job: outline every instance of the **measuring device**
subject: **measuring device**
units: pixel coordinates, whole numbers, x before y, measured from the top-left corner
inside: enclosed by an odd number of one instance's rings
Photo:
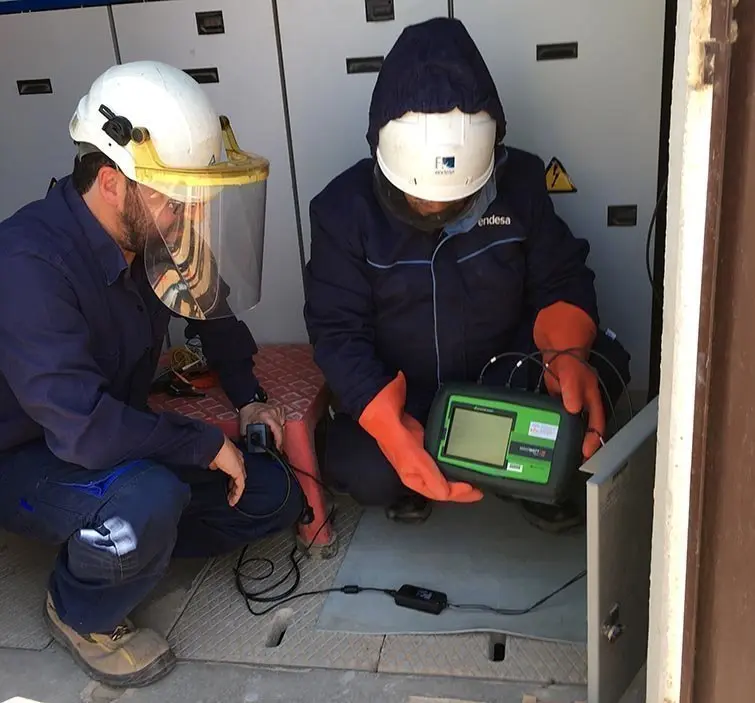
[[[425,433],[425,447],[448,479],[465,482],[477,487],[513,497],[548,504],[558,503],[566,496],[571,481],[581,462],[585,425],[582,415],[569,413],[564,407],[561,399],[538,393],[471,383],[449,383],[441,387],[432,403]]]

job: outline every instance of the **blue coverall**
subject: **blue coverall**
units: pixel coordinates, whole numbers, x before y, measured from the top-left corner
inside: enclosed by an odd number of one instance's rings
[[[227,475],[206,468],[223,445],[222,431],[202,422],[170,413],[151,413],[146,403],[171,315],[150,288],[140,256],[129,267],[117,243],[103,230],[67,176],[42,200],[31,203],[0,224],[0,438],[0,528],[62,546],[49,584],[54,604],[63,622],[81,633],[111,632],[158,582],[173,556],[198,557],[217,555],[293,524],[302,512],[302,496],[295,481],[286,503],[287,476],[275,462],[259,455],[247,456],[247,486],[236,510],[227,504]],[[258,349],[248,328],[234,317],[207,321],[189,321],[186,337],[199,335],[208,361],[219,373],[222,387],[237,408],[253,399],[259,385],[253,373],[253,356]],[[268,520],[249,517],[273,512],[283,502],[285,507]]]

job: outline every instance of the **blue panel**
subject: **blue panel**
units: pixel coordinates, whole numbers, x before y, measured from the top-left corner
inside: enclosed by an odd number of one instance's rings
[[[111,0],[107,1],[99,0],[0,0],[0,14],[9,14],[50,10],[112,5],[135,1],[133,0]]]

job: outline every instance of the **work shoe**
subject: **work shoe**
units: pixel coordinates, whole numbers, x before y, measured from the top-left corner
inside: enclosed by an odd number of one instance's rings
[[[79,634],[61,621],[48,592],[43,615],[54,639],[69,651],[77,663],[92,679],[116,688],[140,687],[148,685],[164,677],[174,668],[176,660],[167,642],[157,633],[148,629],[137,629],[127,620],[109,634]]]
[[[541,530],[554,534],[561,534],[573,531],[585,525],[585,518],[578,506],[570,500],[560,505],[548,505],[522,500],[520,506],[525,519],[531,524]]]
[[[397,522],[408,524],[420,524],[425,522],[429,517],[432,511],[432,505],[430,501],[422,496],[416,495],[403,498],[387,508],[385,512],[388,519]]]

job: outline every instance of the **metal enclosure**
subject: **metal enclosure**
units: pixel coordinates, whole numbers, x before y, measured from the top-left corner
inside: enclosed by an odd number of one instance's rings
[[[576,193],[553,193],[554,206],[576,234],[591,242],[590,264],[595,272],[602,323],[615,331],[632,355],[633,390],[644,391],[648,386],[652,291],[646,270],[645,252],[646,240],[656,202],[665,3],[654,0],[638,0],[604,3],[581,0],[566,4],[543,0],[504,3],[499,0],[454,0],[454,16],[463,21],[480,48],[499,90],[508,121],[507,142],[538,154],[547,166],[553,157],[559,160],[577,188]],[[631,213],[636,206],[636,225]]]
[[[370,97],[380,60],[406,25],[448,13],[448,0],[397,0],[393,3],[346,0],[286,0],[250,2],[239,0],[165,0],[146,3],[116,3],[112,8],[117,45],[122,59],[159,58],[187,69],[214,69],[196,74],[205,87],[221,110],[228,111],[244,144],[263,152],[271,161],[262,302],[245,317],[260,342],[306,341],[300,261],[309,256],[309,202],[332,178],[369,152],[365,138]],[[577,186],[576,193],[553,193],[555,206],[577,235],[589,238],[603,323],[615,330],[632,354],[633,390],[642,391],[648,386],[651,292],[645,269],[645,240],[655,203],[662,60],[664,5],[647,0],[599,5],[582,0],[567,7],[540,0],[524,4],[481,0],[454,0],[454,14],[466,24],[489,65],[504,100],[509,124],[508,142],[538,153],[546,163],[556,156]],[[96,75],[117,60],[106,7],[0,15],[0,127],[14,136],[0,170],[4,187],[0,199],[0,218],[45,192],[51,178],[68,173],[73,152],[65,129],[76,102]],[[298,239],[295,205],[300,209],[302,243]],[[17,80],[32,80],[18,94]],[[274,9],[277,5],[280,33],[277,37]]]
[[[302,222],[305,259],[309,258],[310,244],[309,203],[333,178],[360,159],[370,155],[366,139],[370,99],[381,58],[388,52],[405,26],[448,13],[448,0],[398,0],[393,3],[395,16],[393,20],[367,21],[366,2],[358,0],[278,0],[283,58],[290,116],[293,152]]]
[[[46,191],[51,179],[69,173],[74,152],[66,128],[77,101],[97,75],[116,61],[115,37],[121,60],[159,59],[193,72],[221,111],[230,116],[242,145],[271,159],[262,303],[245,318],[259,342],[304,342],[303,297],[295,203],[300,207],[304,258],[309,254],[308,203],[332,178],[369,152],[365,138],[370,97],[380,60],[406,25],[448,13],[448,0],[395,0],[395,18],[369,21],[362,0],[277,0],[283,67],[280,63],[272,0],[166,0],[159,2],[119,4],[112,8],[113,29],[105,7],[0,16],[0,128],[6,155],[0,163],[0,219]],[[480,47],[501,92],[509,123],[508,142],[539,154],[546,164],[556,156],[577,186],[577,192],[553,194],[556,208],[576,233],[590,239],[602,319],[632,352],[633,388],[647,387],[651,300],[645,265],[646,234],[655,207],[665,4],[648,0],[604,4],[578,0],[568,6],[541,0],[513,4],[496,0],[454,0],[454,9]],[[589,703],[616,703],[646,657],[657,399],[631,420],[583,470],[593,474],[587,484],[588,522],[588,619]],[[618,604],[616,623],[624,629],[612,643],[603,632],[614,604]]]
[[[106,7],[91,8],[0,16],[0,131],[3,147],[3,157],[0,161],[0,220],[5,218],[30,201],[44,197],[53,178],[59,178],[71,172],[75,151],[68,135],[68,125],[79,99],[98,75],[116,61]]]
[[[648,635],[650,573],[658,402],[657,397],[616,434],[599,453],[583,466],[584,471],[593,473],[587,484],[587,551],[588,703],[618,703],[646,659]]]
[[[163,61],[194,73],[220,112],[229,115],[242,148],[264,154],[271,162],[268,196],[261,302],[254,310],[242,317],[249,325],[258,342],[304,342],[306,335],[302,312],[303,296],[298,236],[292,193],[292,185],[272,3],[244,0],[172,0],[168,1],[120,5],[113,8],[114,24],[122,63],[147,58]]]

